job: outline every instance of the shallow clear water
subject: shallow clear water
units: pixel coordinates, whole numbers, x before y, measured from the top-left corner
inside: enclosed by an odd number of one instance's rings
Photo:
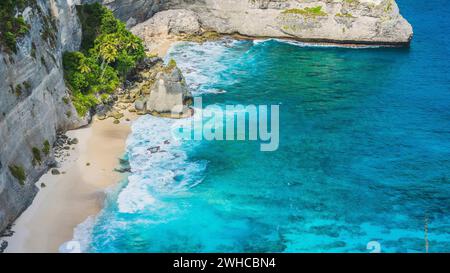
[[[415,35],[411,49],[375,48],[355,49],[331,47],[310,47],[270,40],[260,42],[227,40],[200,45],[187,43],[174,47],[170,53],[182,69],[195,95],[202,96],[205,105],[246,104],[280,104],[280,149],[271,153],[260,152],[258,142],[217,142],[173,141],[171,131],[175,123],[183,122],[145,116],[136,121],[127,143],[127,157],[133,170],[131,176],[109,195],[105,208],[97,218],[90,232],[86,251],[99,252],[367,252],[368,241],[379,241],[383,252],[425,252],[425,224],[428,228],[429,252],[450,251],[450,66],[448,62],[450,25],[443,8],[445,1],[410,1],[400,0],[401,13],[414,25]],[[162,153],[152,154],[146,149],[161,145]]]

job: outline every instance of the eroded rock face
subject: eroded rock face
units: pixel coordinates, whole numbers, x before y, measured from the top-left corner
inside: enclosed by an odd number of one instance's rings
[[[203,31],[215,31],[222,34],[239,34],[254,37],[268,37],[291,38],[304,41],[321,42],[374,44],[389,45],[408,45],[413,33],[411,25],[400,15],[398,7],[394,0],[310,0],[306,1],[280,0],[272,1],[266,0],[167,0],[160,6],[166,10],[158,13],[152,18],[145,22],[136,26],[137,29],[145,29],[150,32],[140,32],[142,36],[152,36],[152,29],[164,30],[168,33],[198,32],[197,25]]]
[[[199,19],[197,15],[194,11],[182,9],[175,9],[171,10],[163,11],[157,13],[144,24],[139,24],[131,30],[137,35],[142,37],[147,36],[158,36],[172,34],[178,35],[181,34],[195,34],[200,33],[201,27]]]
[[[188,108],[192,101],[192,95],[185,83],[185,79],[183,77],[181,71],[176,67],[163,70],[156,75],[155,81],[151,88],[150,93],[141,101],[137,101],[136,105],[136,109],[142,108],[146,112],[155,115],[169,116],[175,118],[185,117],[190,116],[192,110]]]
[[[53,159],[51,148],[48,155],[44,151],[44,143],[48,141],[50,145],[56,140],[56,130],[65,130],[75,128],[87,123],[87,120],[80,120],[68,97],[68,93],[64,81],[61,55],[64,50],[77,50],[81,40],[81,32],[74,5],[77,1],[65,0],[37,0],[40,10],[29,8],[24,9],[23,15],[31,28],[28,34],[18,41],[18,47],[17,54],[0,52],[0,206],[0,231],[20,214],[31,202],[38,189],[34,183],[46,170]],[[26,178],[22,181],[14,176],[11,171],[10,166],[15,166],[23,170]],[[40,163],[32,153],[33,148],[38,148],[41,158]],[[47,37],[41,34],[45,29],[50,33]]]
[[[145,22],[137,25],[131,28],[131,32],[141,38],[142,38],[148,50],[161,56],[165,54],[165,49],[170,46],[171,42],[177,40],[176,36],[183,35],[194,35],[202,33],[199,17],[197,15],[194,11],[183,9],[173,9],[159,12]]]

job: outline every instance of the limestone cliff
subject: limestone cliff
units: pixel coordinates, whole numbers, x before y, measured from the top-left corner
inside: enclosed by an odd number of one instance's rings
[[[21,12],[30,29],[24,37],[18,40],[17,53],[0,52],[0,208],[0,231],[20,214],[31,202],[38,189],[34,183],[47,169],[49,164],[53,163],[53,154],[50,146],[55,140],[57,130],[65,130],[78,127],[87,122],[78,118],[75,110],[71,104],[64,81],[61,56],[62,51],[78,49],[81,39],[81,32],[73,0],[36,0],[32,6],[26,8]]]
[[[302,41],[359,44],[395,45],[400,46],[409,45],[413,33],[411,25],[400,15],[398,7],[394,0],[306,0],[302,1],[284,0],[169,0],[161,7],[166,10],[154,16],[164,20],[150,19],[140,27],[148,30],[165,29],[169,32],[178,32],[201,33],[207,31],[213,31],[223,34],[238,34],[253,37],[267,37],[290,38]],[[140,33],[148,41],[149,33]]]
[[[121,20],[127,23],[128,26],[132,26],[149,18],[154,14],[162,9],[165,4],[171,0],[82,0],[82,4],[88,3],[99,2],[106,6],[113,11],[116,17]]]

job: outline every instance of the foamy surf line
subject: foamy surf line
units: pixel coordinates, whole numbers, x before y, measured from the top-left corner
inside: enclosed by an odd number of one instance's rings
[[[125,213],[135,213],[144,210],[156,210],[165,205],[159,198],[169,195],[169,196],[188,189],[193,184],[198,181],[192,181],[195,171],[204,169],[204,164],[197,162],[189,162],[186,149],[190,149],[193,144],[188,144],[181,141],[176,137],[175,129],[179,123],[186,122],[190,122],[190,119],[182,120],[176,120],[151,116],[147,115],[136,121],[133,127],[132,135],[127,139],[127,152],[130,160],[131,174],[128,178],[128,184],[118,196],[119,211]]]
[[[320,43],[308,42],[304,42],[293,40],[277,38],[271,38],[267,39],[262,39],[260,40],[256,39],[252,41],[255,45],[267,42],[274,41],[281,43],[293,45],[295,46],[307,48],[308,47],[329,48],[341,48],[362,49],[379,48],[382,46],[376,45],[366,45],[360,44],[362,45],[354,44],[348,44],[326,43]]]
[[[60,246],[59,251],[64,253],[91,252],[91,244],[95,238],[95,229],[99,228],[105,234],[114,229],[128,224],[115,219],[116,214],[129,215],[153,212],[158,215],[161,210],[169,218],[171,211],[176,213],[176,208],[171,210],[174,206],[162,200],[167,197],[174,197],[185,194],[188,190],[202,182],[204,170],[206,169],[206,161],[188,161],[187,150],[193,148],[197,143],[185,143],[176,136],[176,129],[186,123],[190,123],[192,118],[177,120],[146,115],[136,120],[132,126],[132,131],[126,142],[126,154],[131,170],[126,182],[119,185],[107,192],[107,197],[102,211],[96,216],[90,216],[74,229],[73,239]],[[102,225],[107,222],[107,226]]]
[[[194,95],[211,94],[225,93],[227,90],[219,90],[213,86],[224,80],[220,78],[228,68],[227,63],[231,60],[236,57],[235,53],[228,48],[242,45],[249,42],[253,43],[253,46],[258,46],[270,42],[277,42],[303,48],[339,48],[362,49],[374,49],[386,46],[372,45],[340,44],[326,43],[311,43],[279,38],[256,39],[238,39],[230,37],[224,37],[221,39],[204,43],[188,42],[177,42],[170,48],[164,60],[166,63],[171,59],[176,59],[178,67],[181,69],[188,85]],[[229,78],[228,82],[232,81],[235,79]]]
[[[81,253],[88,252],[90,244],[92,240],[92,233],[97,220],[103,212],[103,211],[106,206],[107,202],[109,202],[111,198],[121,188],[117,186],[109,186],[104,192],[106,197],[104,201],[104,207],[97,215],[93,215],[89,216],[82,222],[76,226],[73,230],[73,236],[72,240],[62,243],[58,249],[58,253]]]

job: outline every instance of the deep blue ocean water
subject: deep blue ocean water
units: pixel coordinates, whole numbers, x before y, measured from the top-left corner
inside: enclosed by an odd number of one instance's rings
[[[126,157],[130,163],[133,173],[120,186],[110,192],[105,207],[85,234],[81,226],[75,237],[84,236],[85,251],[100,252],[369,252],[366,245],[371,241],[378,241],[382,252],[424,252],[426,235],[430,252],[450,252],[450,26],[444,0],[398,0],[402,14],[414,27],[415,35],[410,49],[386,48],[364,48],[314,47],[271,40],[254,42],[225,40],[202,44],[184,43],[173,47],[168,57],[177,61],[195,95],[202,96],[204,105],[249,104],[280,104],[280,148],[274,152],[259,152],[259,143],[244,141],[201,142],[193,141],[176,142],[172,140],[171,127],[178,122],[146,116],[136,121],[127,143]],[[154,146],[161,146],[164,152],[151,155],[147,149]]]

